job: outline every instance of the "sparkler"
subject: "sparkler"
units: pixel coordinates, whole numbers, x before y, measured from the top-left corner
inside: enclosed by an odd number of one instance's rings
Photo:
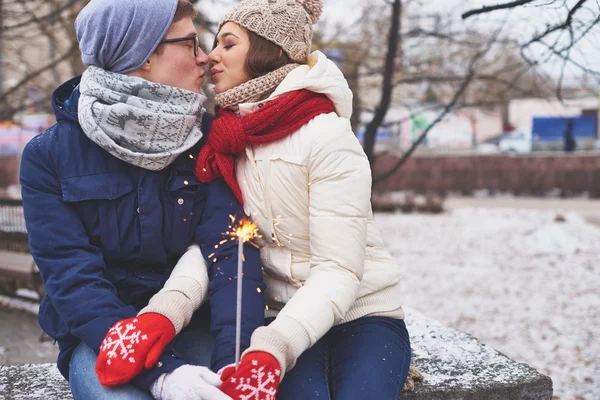
[[[232,229],[224,234],[228,236],[233,240],[238,240],[238,253],[237,276],[237,291],[236,314],[236,336],[235,359],[235,369],[238,370],[240,358],[241,338],[241,322],[242,298],[243,260],[244,262],[243,249],[243,244],[254,238],[260,237],[257,227],[248,218],[243,218],[235,228],[233,227],[236,221],[234,215],[229,215],[233,224],[228,227]]]

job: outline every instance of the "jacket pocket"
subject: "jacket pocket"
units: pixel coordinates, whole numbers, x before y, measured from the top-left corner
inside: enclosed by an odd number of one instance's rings
[[[261,248],[260,253],[264,271],[271,276],[281,281],[287,282],[296,287],[302,286],[301,281],[292,275],[292,256],[290,250],[285,247],[266,246]]]
[[[310,262],[293,262],[291,265],[291,273],[293,278],[301,282],[306,281],[310,275],[310,270],[311,266]]]
[[[300,166],[306,166],[306,158],[298,154],[292,154],[291,152],[283,151],[279,149],[272,149],[268,147],[262,147],[254,146],[254,161],[258,162],[263,161],[282,161],[287,163],[294,164]]]
[[[134,185],[130,178],[122,173],[110,172],[83,176],[66,178],[61,180],[62,198],[65,203],[73,205],[81,218],[92,243],[101,249],[106,258],[120,258],[120,245],[121,233],[119,227],[135,223],[136,215],[135,199],[128,195],[134,191]]]
[[[130,178],[120,173],[113,172],[111,173],[103,173],[84,176],[65,178],[61,180],[62,196],[64,202],[79,202],[89,200],[115,200],[133,191],[133,184]]]

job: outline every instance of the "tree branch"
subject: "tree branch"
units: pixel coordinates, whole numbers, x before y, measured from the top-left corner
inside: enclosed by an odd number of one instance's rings
[[[502,9],[509,9],[524,5],[532,2],[536,0],[517,0],[508,3],[500,4],[489,6],[484,6],[478,9],[471,10],[464,13],[461,16],[463,20],[468,18],[472,16],[491,12]]]
[[[75,41],[71,46],[71,48],[65,53],[58,58],[52,60],[45,65],[36,70],[33,71],[24,76],[24,77],[11,88],[0,93],[0,104],[5,102],[9,96],[18,91],[22,87],[29,83],[29,81],[33,79],[43,73],[55,67],[55,65],[65,60],[71,56],[78,50],[78,45]]]
[[[59,13],[63,11],[68,9],[81,0],[70,0],[68,3],[53,11],[43,16],[39,17],[35,17],[25,21],[16,24],[4,26],[3,29],[5,32],[26,26],[33,23],[38,23],[40,21],[52,18],[55,13]]]
[[[374,184],[382,181],[390,177],[409,159],[412,154],[425,138],[429,132],[438,122],[442,120],[445,116],[456,104],[472,81],[476,74],[475,67],[476,63],[490,50],[502,28],[499,27],[492,39],[487,43],[486,47],[477,53],[472,59],[468,69],[469,73],[449,103],[445,106],[443,110],[438,116],[424,131],[419,137],[402,156],[391,169],[384,173],[373,178],[373,182]]]
[[[422,142],[433,127],[447,115],[449,111],[453,108],[472,80],[474,74],[472,72],[465,80],[451,101],[451,102],[446,105],[443,110],[429,126],[424,131],[415,142],[413,142],[411,146],[402,156],[392,168],[386,172],[378,176],[374,177],[373,182],[376,183],[380,182],[392,176],[408,159]]]

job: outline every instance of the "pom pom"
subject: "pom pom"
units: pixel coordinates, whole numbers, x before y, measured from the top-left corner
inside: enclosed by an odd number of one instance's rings
[[[323,9],[323,0],[297,0],[305,9],[309,15],[312,22],[314,25],[318,21],[322,13]]]

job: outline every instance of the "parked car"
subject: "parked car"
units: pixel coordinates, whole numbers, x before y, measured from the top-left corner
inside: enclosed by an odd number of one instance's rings
[[[505,137],[500,140],[498,146],[501,152],[516,153],[530,153],[532,150],[532,135],[531,131],[525,130],[515,130],[506,135]]]
[[[499,153],[499,146],[493,143],[482,143],[478,145],[476,149],[477,153],[482,154],[494,154]]]

